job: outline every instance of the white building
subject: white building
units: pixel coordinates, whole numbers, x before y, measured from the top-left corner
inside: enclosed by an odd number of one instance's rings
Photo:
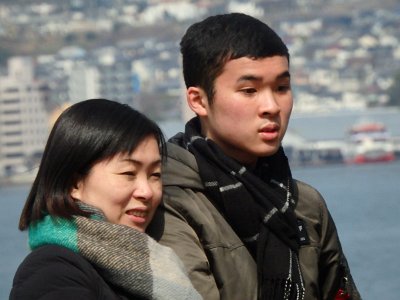
[[[90,66],[85,63],[80,63],[74,68],[70,71],[68,84],[69,98],[71,102],[78,102],[87,99],[96,98],[100,98],[100,85],[99,78],[100,78],[98,70],[96,67]]]
[[[31,58],[25,57],[13,57],[8,62],[8,75],[0,77],[0,176],[5,176],[28,171],[36,166],[42,154],[48,134],[48,117],[45,108],[45,102],[47,90],[45,86],[34,80],[34,64]]]
[[[135,91],[135,74],[132,72],[131,59],[125,58],[117,58],[114,54],[106,55],[103,53],[99,53],[98,60],[94,62],[72,61],[70,67],[66,72],[68,79],[67,85],[69,102],[74,103],[87,99],[100,98],[104,98],[117,101],[126,104],[130,105],[136,108],[137,106],[135,99],[137,91]]]

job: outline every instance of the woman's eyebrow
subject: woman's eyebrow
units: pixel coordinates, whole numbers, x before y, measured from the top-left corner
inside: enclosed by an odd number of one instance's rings
[[[124,162],[126,162],[137,165],[143,165],[143,162],[135,159],[129,158],[124,158],[119,161]],[[152,166],[161,164],[161,159],[158,159],[154,160],[154,161],[149,164],[152,165]]]

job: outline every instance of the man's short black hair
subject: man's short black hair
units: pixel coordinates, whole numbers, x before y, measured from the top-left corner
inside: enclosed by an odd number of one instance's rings
[[[253,59],[275,56],[286,56],[289,61],[289,53],[287,47],[277,33],[266,24],[256,18],[240,13],[225,14],[212,16],[190,26],[183,37],[180,44],[183,62],[183,74],[186,87],[194,86],[201,87],[206,93],[211,105],[214,93],[214,85],[215,79],[222,73],[223,68],[227,61],[243,57],[255,58]]]

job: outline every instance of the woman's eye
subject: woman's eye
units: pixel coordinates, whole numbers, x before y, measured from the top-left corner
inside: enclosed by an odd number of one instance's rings
[[[153,173],[152,172],[151,177],[156,178],[161,178],[161,172],[154,172],[156,173]]]
[[[257,92],[258,91],[254,88],[243,88],[245,89],[241,89],[240,91],[245,94],[248,94],[249,95]]]
[[[131,171],[126,171],[128,172],[122,172],[121,175],[131,176],[135,176],[136,175],[135,172]]]

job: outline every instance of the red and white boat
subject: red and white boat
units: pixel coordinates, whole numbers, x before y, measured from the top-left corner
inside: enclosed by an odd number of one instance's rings
[[[395,160],[395,155],[390,135],[385,125],[378,122],[366,122],[357,124],[350,128],[349,133],[349,141],[348,156],[347,163],[358,164],[376,162],[383,162]]]

